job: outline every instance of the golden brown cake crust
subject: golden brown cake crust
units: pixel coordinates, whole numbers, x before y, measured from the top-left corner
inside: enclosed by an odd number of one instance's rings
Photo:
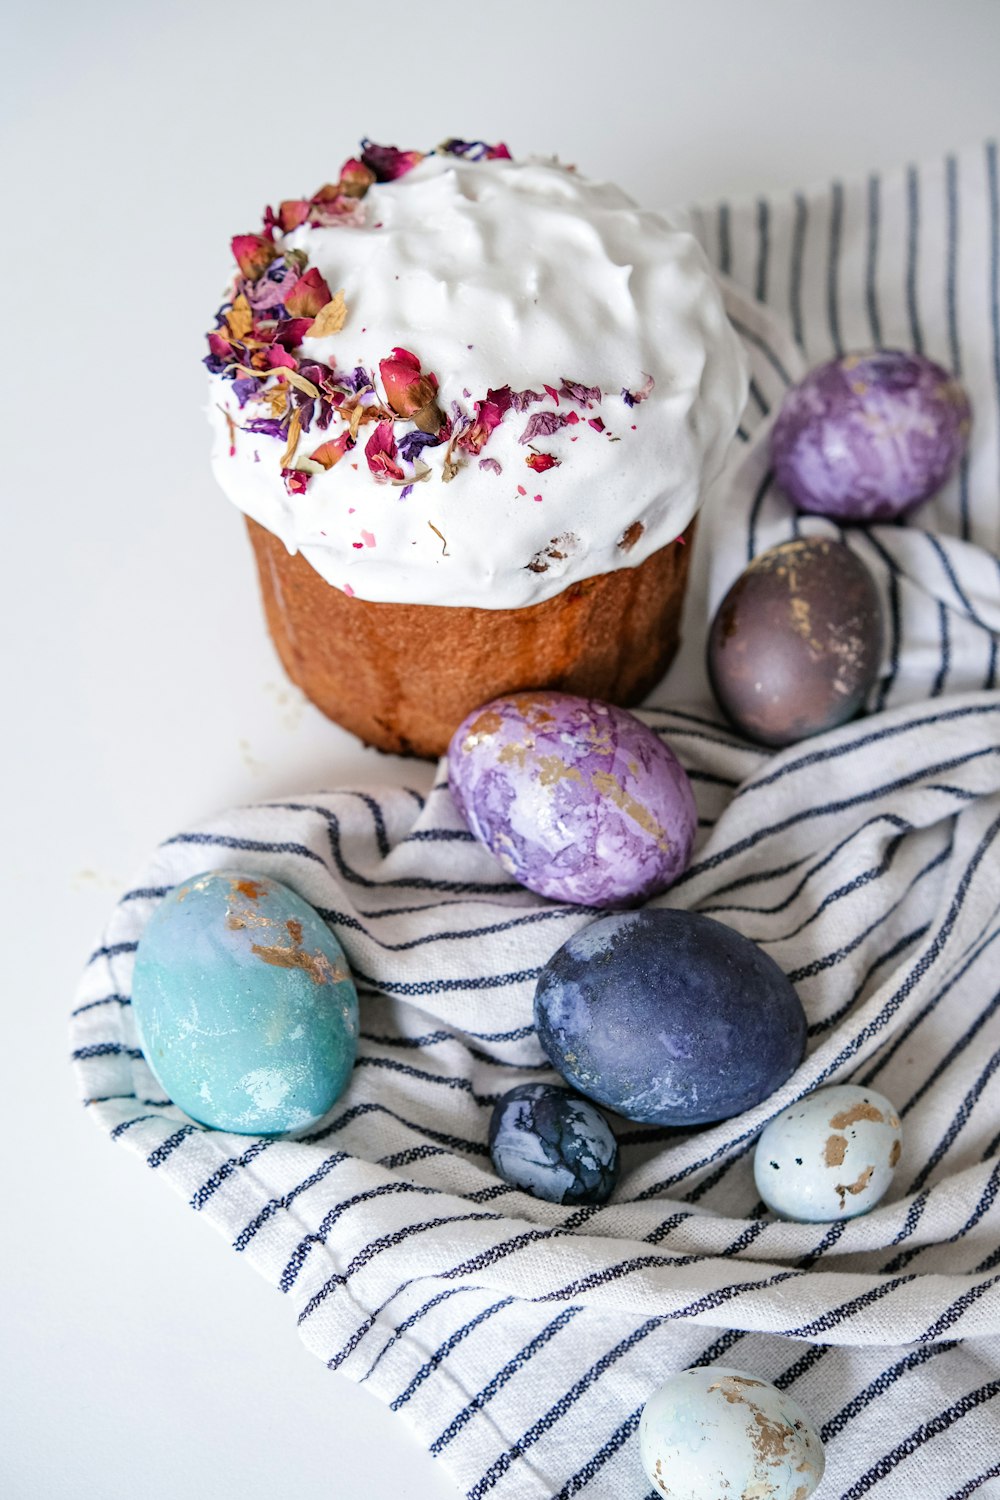
[[[499,694],[530,688],[559,689],[627,706],[640,702],[665,672],[676,651],[695,522],[684,532],[685,545],[674,541],[636,566],[574,583],[549,600],[519,609],[501,610],[373,602],[349,596],[325,581],[300,554],[290,554],[279,539],[248,517],[247,526],[257,561],[266,616],[272,638],[288,675],[326,715],[382,751],[433,758],[443,754],[453,731],[469,712]]]

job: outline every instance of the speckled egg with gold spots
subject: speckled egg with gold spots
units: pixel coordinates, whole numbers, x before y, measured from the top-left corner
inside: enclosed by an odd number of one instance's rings
[[[783,1218],[806,1222],[829,1222],[858,1216],[871,1210],[888,1191],[902,1150],[901,1122],[892,1103],[883,1095],[860,1086],[847,1084],[819,1088],[782,1112],[762,1132],[755,1151],[754,1172],[758,1191],[769,1208]]]
[[[132,983],[133,1012],[145,1060],[170,1099],[195,1120],[219,1130],[267,1136],[307,1129],[323,1118],[346,1087],[355,1059],[359,1022],[357,995],[342,947],[319,913],[288,886],[262,875],[225,870],[199,875],[174,888],[160,903],[139,940]]]

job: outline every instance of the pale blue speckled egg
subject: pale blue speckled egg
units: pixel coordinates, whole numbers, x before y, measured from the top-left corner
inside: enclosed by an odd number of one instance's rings
[[[695,801],[687,775],[671,749],[632,713],[600,701],[557,692],[526,691],[495,699],[467,717],[452,738],[448,753],[449,788],[470,829],[518,883],[553,900],[602,907],[633,904],[669,887],[688,865],[697,824]]]
[[[273,1135],[306,1129],[320,1121],[347,1086],[356,1054],[359,1019],[356,992],[342,947],[320,915],[290,888],[262,875],[226,870],[191,878],[166,895],[147,925],[138,946],[132,985],[133,1011],[145,1059],[167,1095],[192,1118],[209,1127],[243,1134]]]
[[[658,1493],[670,1500],[720,1500],[721,1496],[760,1500],[807,1500],[822,1479],[825,1463],[822,1444],[814,1425],[800,1405],[773,1385],[747,1372],[727,1367],[709,1366],[686,1370],[665,1382],[644,1405],[639,1428],[640,1455],[646,1474]]]
[[[790,1220],[805,1222],[827,1222],[859,1216],[873,1208],[889,1189],[901,1151],[901,1125],[892,1103],[879,1093],[856,1085],[837,1085],[818,1089],[790,1106],[767,1125],[755,1148],[754,1175],[759,1194],[773,1213]]]

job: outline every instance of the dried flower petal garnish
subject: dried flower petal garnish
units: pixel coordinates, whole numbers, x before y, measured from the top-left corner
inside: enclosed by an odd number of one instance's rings
[[[567,423],[567,416],[559,412],[537,412],[531,416],[519,440],[522,445],[526,445],[539,437],[547,437],[552,435]]]
[[[256,281],[278,254],[278,250],[271,240],[261,235],[254,234],[236,235],[231,242],[232,250],[242,275],[252,281]]]
[[[447,541],[441,532],[432,522],[428,521],[428,524],[431,530],[438,536],[442,543],[442,556],[448,556]]]
[[[283,470],[292,466],[292,461],[296,451],[301,433],[301,418],[297,410],[292,413],[289,425],[286,447],[281,459],[281,466]]]
[[[395,346],[374,372],[360,366],[345,371],[305,353],[305,342],[341,333],[348,317],[344,289],[333,294],[318,266],[309,267],[306,251],[285,245],[283,238],[304,226],[366,226],[366,196],[375,184],[390,184],[407,174],[424,158],[421,153],[363,141],[360,156],[345,161],[337,181],[325,183],[311,197],[283,200],[276,211],[266,209],[263,234],[235,236],[232,245],[240,273],[208,339],[207,368],[229,382],[243,417],[237,424],[226,409],[231,451],[236,447],[235,431],[242,430],[281,441],[281,476],[290,493],[302,494],[311,477],[335,466],[369,428],[364,446],[367,467],[376,483],[390,483],[408,498],[415,484],[437,476],[450,483],[472,457],[482,472],[500,476],[504,467],[498,459],[481,455],[511,411],[527,418],[518,442],[525,446],[572,426],[569,442],[577,442],[585,423],[608,441],[621,440],[606,431],[602,417],[586,414],[604,399],[600,387],[567,378],[514,392],[508,384],[488,391],[483,399],[462,385],[459,370],[445,372],[463,400],[451,402],[448,416],[441,410],[437,375],[423,369],[417,353]],[[471,163],[510,160],[506,145],[450,138],[437,148],[438,153]],[[532,448],[525,456],[526,466],[539,476],[565,462],[566,457]],[[622,400],[631,407],[648,398],[654,382],[648,374],[638,391],[621,388]],[[425,451],[442,446],[442,459],[432,467],[424,460]],[[310,453],[301,455],[303,436],[315,430]],[[631,546],[631,527],[619,545]],[[359,469],[356,453],[349,467]]]
[[[309,476],[304,472],[294,469],[282,469],[282,477],[289,494],[295,496],[305,494]]]
[[[306,271],[296,282],[283,299],[287,312],[295,317],[313,318],[331,301],[332,295],[328,286],[318,269],[314,267]]]
[[[646,374],[644,384],[639,390],[632,392],[624,387],[621,392],[622,399],[627,406],[631,408],[647,399],[654,387],[654,377],[650,374]]]
[[[225,316],[225,323],[228,339],[232,341],[239,341],[245,339],[253,330],[253,314],[245,294],[239,293]]]
[[[394,348],[389,357],[380,361],[380,372],[390,406],[399,416],[413,418],[423,431],[437,433],[444,419],[436,404],[438,381],[432,373],[422,374],[420,360],[409,351],[401,348]]]
[[[553,562],[563,561],[575,551],[579,544],[579,539],[576,534],[568,532],[552,538],[549,543],[535,554],[526,566],[526,570],[536,573],[545,573]]]
[[[343,432],[336,438],[328,440],[315,449],[309,456],[311,460],[327,470],[335,466],[349,449],[351,445],[349,433]]]
[[[583,406],[589,407],[593,404],[602,402],[600,387],[587,387],[582,384],[563,377],[561,393],[569,396]]]
[[[478,455],[497,426],[501,423],[506,412],[510,408],[511,396],[510,387],[504,387],[499,390],[488,391],[486,400],[475,402],[475,414],[473,419],[456,438],[456,443],[459,448],[473,455]]]
[[[361,162],[374,173],[378,182],[394,181],[414,168],[424,158],[424,153],[414,150],[402,151],[393,146],[380,146],[366,139],[362,141]]]
[[[340,332],[346,322],[347,310],[343,289],[339,289],[332,297],[318,312],[309,331],[310,338],[323,337]]]
[[[359,198],[364,197],[370,186],[377,180],[374,171],[357,158],[350,158],[342,165],[338,187],[340,196]]]
[[[405,476],[397,461],[397,447],[393,433],[393,425],[391,421],[379,421],[365,447],[365,453],[369,468],[378,482],[384,483],[391,479],[403,480]]]
[[[437,154],[452,155],[473,161],[504,159],[512,160],[510,151],[503,142],[491,145],[481,141],[468,142],[452,137],[437,148]]]

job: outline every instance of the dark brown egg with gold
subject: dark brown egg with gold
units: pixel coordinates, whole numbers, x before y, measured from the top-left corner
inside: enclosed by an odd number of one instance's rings
[[[708,643],[708,669],[714,691],[729,720],[748,737],[777,748],[833,728],[852,718],[861,708],[878,675],[883,639],[882,609],[872,574],[848,546],[822,536],[786,542],[756,557],[728,592],[714,619]]]

